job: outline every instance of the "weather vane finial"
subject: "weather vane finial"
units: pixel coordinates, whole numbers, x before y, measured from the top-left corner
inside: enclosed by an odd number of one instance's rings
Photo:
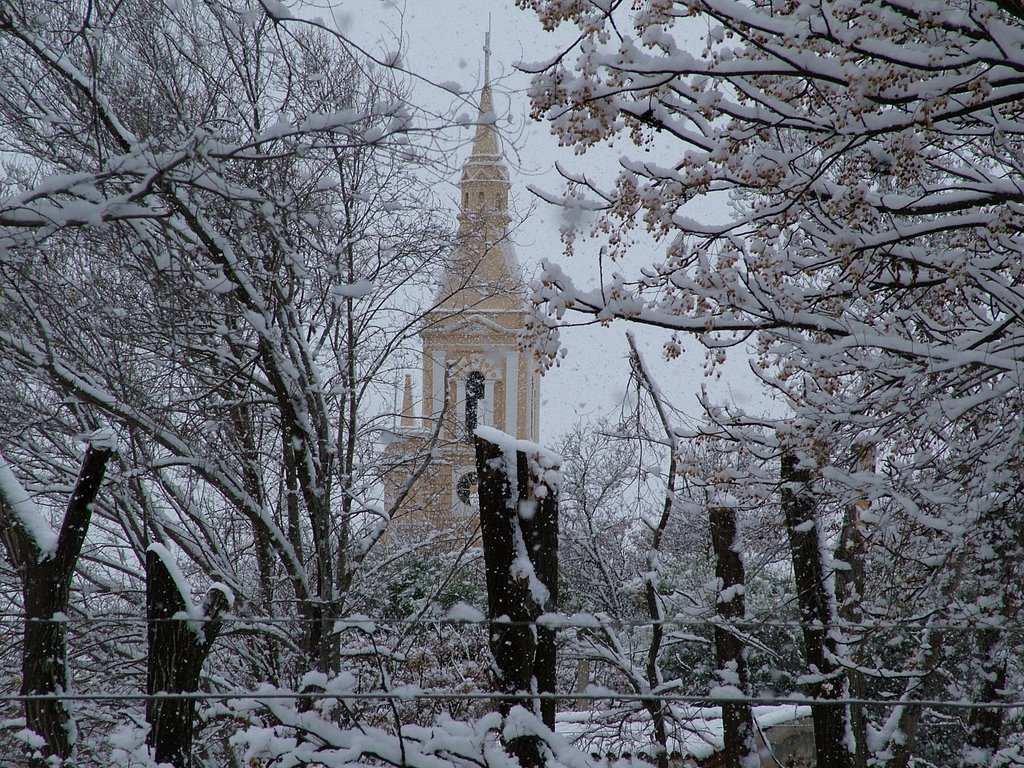
[[[490,85],[490,58],[491,50],[490,46],[491,26],[491,17],[488,13],[488,28],[485,36],[484,53],[484,85]]]

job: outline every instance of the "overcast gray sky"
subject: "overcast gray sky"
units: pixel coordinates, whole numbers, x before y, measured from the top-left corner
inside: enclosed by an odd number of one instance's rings
[[[491,29],[491,76],[496,83],[495,100],[511,173],[514,205],[521,214],[529,213],[528,226],[521,226],[512,234],[520,260],[528,275],[542,258],[556,258],[577,282],[596,282],[596,243],[580,246],[572,260],[564,259],[559,234],[561,212],[530,194],[528,185],[555,191],[561,187],[555,161],[567,166],[586,164],[587,171],[604,170],[610,178],[617,169],[618,148],[601,148],[580,159],[571,149],[559,147],[546,126],[529,120],[529,76],[517,70],[515,64],[548,59],[570,35],[544,32],[533,13],[519,10],[511,0],[335,0],[335,22],[348,37],[378,54],[392,51],[400,40],[405,67],[425,78],[414,85],[414,99],[444,107],[451,102],[442,90],[427,83],[458,83],[466,89],[478,88],[482,81],[484,40],[489,24]],[[542,383],[541,441],[553,447],[578,418],[617,414],[627,382],[625,324],[569,331],[563,334],[568,352],[560,367],[546,374]],[[663,335],[636,327],[635,333],[665,392],[677,406],[698,417],[697,390],[705,384],[717,401],[734,401],[755,412],[769,406],[750,376],[742,355],[734,355],[716,378],[704,378],[704,350],[691,340],[685,355],[670,363],[660,363]],[[645,243],[636,247],[635,263],[647,263],[657,259],[657,244]],[[722,202],[707,201],[690,214],[715,218],[723,216]],[[452,175],[450,196],[453,201],[457,176]],[[473,132],[466,128],[467,141]]]

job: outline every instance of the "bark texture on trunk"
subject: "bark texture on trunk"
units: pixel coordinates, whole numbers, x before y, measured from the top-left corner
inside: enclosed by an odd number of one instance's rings
[[[181,592],[167,565],[154,549],[150,548],[146,555],[146,590],[149,652],[147,663],[147,694],[151,696],[146,705],[146,719],[150,726],[146,741],[154,750],[156,762],[170,764],[176,768],[191,768],[196,702],[192,699],[163,697],[159,694],[198,693],[202,666],[220,630],[222,613],[229,605],[228,595],[218,588],[209,592],[199,617],[189,617],[187,613],[188,599]]]
[[[745,617],[745,573],[741,555],[737,548],[737,529],[736,509],[729,507],[712,507],[708,510],[716,574],[720,590],[716,602],[716,615],[719,620],[714,627],[714,636],[717,667],[723,683],[735,686],[744,694],[748,694],[747,675],[743,638],[727,626],[731,622]],[[741,768],[759,764],[750,703],[745,701],[723,703],[722,710],[724,733],[724,768]]]
[[[28,756],[31,766],[49,766],[52,756],[66,762],[73,760],[75,727],[70,712],[59,696],[69,688],[65,622],[63,618],[68,608],[72,577],[90,525],[93,506],[113,451],[110,447],[89,445],[80,472],[68,502],[54,552],[42,552],[31,532],[24,527],[26,522],[13,512],[13,500],[6,498],[0,488],[0,529],[10,559],[21,579],[25,617],[22,653],[22,695],[53,697],[27,700],[25,704],[26,726],[43,739],[43,746]]]
[[[810,472],[806,467],[801,467],[795,454],[786,451],[781,460],[782,505],[793,564],[808,672],[816,680],[807,686],[807,692],[817,702],[812,707],[817,765],[832,768],[851,768],[852,756],[846,744],[847,724],[845,705],[826,703],[828,699],[842,698],[844,691],[843,673],[836,663],[836,642],[831,630],[836,626],[832,608],[833,604],[825,578]]]
[[[558,597],[558,523],[556,489],[548,486],[537,473],[536,458],[522,451],[512,452],[477,436],[476,448],[481,527],[486,573],[490,647],[495,661],[494,690],[515,697],[499,701],[499,710],[506,716],[514,706],[521,706],[541,716],[546,726],[553,730],[555,725],[555,701],[548,699],[537,702],[536,693],[554,693],[556,665],[555,630],[535,622],[542,613],[556,609]],[[523,766],[539,766],[542,761],[539,740],[531,735],[509,740],[508,747]]]
[[[867,501],[862,501],[847,507],[834,559],[845,566],[835,570],[835,589],[838,605],[838,616],[846,625],[860,625],[865,618],[861,608],[864,591],[865,576],[863,536],[860,529],[860,512],[867,508]],[[867,719],[864,705],[853,705],[849,707],[850,723],[854,743],[853,768],[868,768]],[[856,699],[867,699],[868,692],[864,673],[860,669],[850,668],[847,672],[850,697]],[[857,631],[846,634],[847,652],[857,661]]]

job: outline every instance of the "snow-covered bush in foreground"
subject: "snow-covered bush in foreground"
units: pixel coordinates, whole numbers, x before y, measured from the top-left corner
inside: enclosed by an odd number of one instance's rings
[[[547,751],[550,765],[583,768],[587,765],[583,755],[571,747],[564,738],[548,730],[537,716],[521,707],[514,708],[505,720],[496,712],[471,721],[458,721],[442,717],[429,726],[406,725],[394,730],[365,726],[358,723],[339,724],[339,713],[344,713],[346,690],[338,690],[338,699],[320,700],[308,708],[299,707],[292,698],[261,698],[260,694],[291,693],[266,686],[255,692],[252,699],[232,700],[223,709],[233,717],[252,721],[251,725],[238,731],[231,740],[245,761],[252,759],[275,768],[286,768],[313,763],[331,768],[389,765],[416,768],[520,768],[519,763],[502,747],[502,741],[527,736],[538,736]]]

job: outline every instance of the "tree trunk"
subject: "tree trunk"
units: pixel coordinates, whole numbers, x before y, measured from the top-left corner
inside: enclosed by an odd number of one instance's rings
[[[861,501],[847,508],[839,542],[834,557],[839,565],[835,573],[835,586],[838,605],[838,615],[847,625],[860,625],[864,618],[861,606],[864,593],[864,550],[863,537],[860,530],[860,512],[867,507],[867,501]],[[867,721],[864,705],[850,705],[850,724],[854,743],[853,768],[868,768]],[[851,699],[866,699],[868,694],[864,673],[858,669],[847,669]],[[848,652],[856,659],[856,649],[854,645]],[[847,632],[847,641],[858,634]]]
[[[91,520],[92,508],[113,450],[109,446],[97,444],[88,447],[74,488],[68,502],[55,550],[47,552],[40,549],[38,539],[25,527],[25,520],[13,513],[14,499],[7,498],[0,483],[0,526],[4,529],[2,537],[10,558],[21,578],[25,616],[22,655],[22,695],[48,697],[25,700],[26,727],[43,739],[43,746],[29,757],[32,766],[49,766],[51,756],[67,762],[73,758],[75,735],[74,722],[60,695],[68,691],[69,681],[66,663],[66,633],[64,617],[68,608],[72,578]]]
[[[1000,706],[975,708],[971,710],[968,723],[967,739],[961,755],[960,764],[966,768],[989,766],[1000,747],[1005,709]],[[997,703],[1005,698],[1007,659],[1002,639],[1002,629],[992,627],[980,630],[978,641],[981,664],[980,683],[976,701]]]
[[[23,641],[21,694],[25,696],[42,696],[57,695],[52,699],[26,700],[25,705],[26,727],[44,739],[41,757],[32,758],[31,764],[41,766],[48,765],[47,757],[56,756],[66,761],[71,757],[73,747],[71,714],[58,696],[68,691],[69,681],[66,663],[66,637],[65,622],[53,618],[65,610],[67,602],[58,585],[60,578],[53,560],[46,560],[27,569],[28,578],[23,585],[25,620]]]
[[[162,557],[155,544],[146,553],[148,641],[149,653],[147,664],[147,694],[152,697],[147,700],[146,719],[150,726],[147,743],[154,748],[154,759],[160,763],[168,763],[177,768],[191,768],[196,703],[194,699],[159,697],[161,693],[174,694],[198,692],[201,668],[221,627],[221,615],[230,602],[226,593],[217,588],[210,591],[200,617],[187,617],[188,596],[182,594],[163,557],[170,557],[164,549]]]
[[[825,578],[809,470],[799,466],[796,455],[787,451],[781,457],[782,505],[792,557],[806,658],[810,674],[816,679],[807,686],[809,695],[816,701],[811,707],[815,738],[816,764],[830,768],[851,768],[851,755],[846,744],[846,711],[844,705],[824,703],[829,699],[842,698],[844,690],[842,671],[835,662],[836,644],[831,632],[835,625]]]
[[[538,702],[534,694],[555,692],[555,630],[535,623],[541,613],[553,610],[557,604],[558,542],[557,501],[554,490],[532,471],[539,459],[519,449],[514,453],[477,436],[476,449],[481,525],[487,585],[490,647],[495,660],[494,687],[497,693],[514,695],[499,702],[499,710],[505,716],[517,705],[539,714],[547,728],[555,728],[555,702],[549,698]],[[523,766],[538,766],[542,762],[538,737],[528,736],[509,740],[508,747]]]
[[[708,510],[719,592],[716,598],[716,614],[719,620],[714,629],[717,668],[723,684],[735,687],[745,696],[749,693],[748,688],[743,639],[727,626],[730,621],[743,619],[745,615],[745,576],[742,558],[738,548],[736,511],[733,507],[716,507]],[[752,765],[759,765],[750,704],[746,700],[722,704],[725,768],[746,768]]]
[[[998,704],[1006,699],[1007,668],[1009,653],[1005,626],[1017,621],[1021,582],[1021,557],[1024,552],[1024,532],[1020,524],[1021,510],[1019,505],[1010,505],[990,522],[987,534],[983,536],[984,550],[991,559],[987,564],[992,580],[991,591],[999,594],[998,599],[989,601],[986,626],[978,630],[977,642],[980,671],[975,698],[976,702],[993,704],[972,709],[968,721],[967,738],[959,760],[963,767],[990,766],[1000,748],[1006,709]]]

